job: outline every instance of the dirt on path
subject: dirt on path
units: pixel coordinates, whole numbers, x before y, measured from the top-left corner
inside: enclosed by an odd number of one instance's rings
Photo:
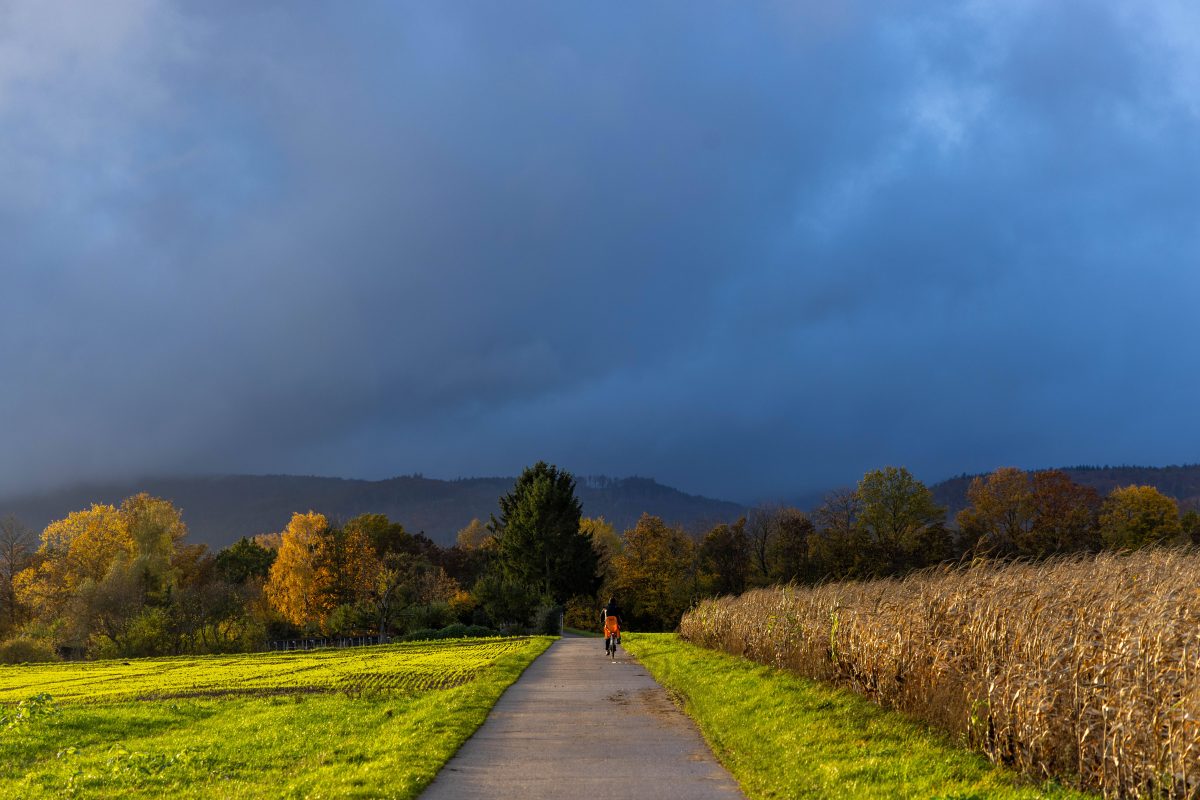
[[[469,800],[473,798],[508,798],[590,800],[725,800],[744,797],[729,773],[718,763],[690,719],[675,707],[666,691],[622,648],[615,664],[604,655],[603,640],[594,638],[564,638],[551,645],[502,696],[483,725],[444,767],[420,800]]]

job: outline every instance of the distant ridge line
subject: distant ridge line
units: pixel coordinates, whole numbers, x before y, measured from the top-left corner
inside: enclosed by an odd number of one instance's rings
[[[88,484],[0,500],[0,516],[12,515],[35,530],[93,503],[116,503],[142,490],[170,500],[182,510],[191,540],[218,549],[248,535],[282,530],[294,512],[316,510],[335,520],[345,520],[362,513],[384,513],[413,532],[423,531],[441,545],[453,544],[456,532],[476,517],[486,521],[497,509],[498,498],[512,487],[515,477],[463,477],[447,480],[412,474],[377,480],[309,475],[212,475],[154,478]],[[692,529],[735,520],[746,512],[742,504],[689,494],[644,477],[585,476],[578,479],[578,493],[586,516],[602,516],[619,529],[631,527],[644,512]]]

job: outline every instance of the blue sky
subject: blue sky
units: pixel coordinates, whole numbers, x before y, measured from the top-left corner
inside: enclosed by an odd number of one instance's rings
[[[877,465],[904,464],[928,481],[1000,465],[1200,462],[1196,307],[1200,298],[1200,13],[1193,2],[917,2],[637,4],[631,7],[552,3],[179,3],[121,0],[72,8],[13,0],[0,8],[0,495],[87,479],[207,472],[296,472],[350,476],[511,474],[541,457],[583,474],[647,474],[687,490],[746,500],[786,497],[850,482]]]

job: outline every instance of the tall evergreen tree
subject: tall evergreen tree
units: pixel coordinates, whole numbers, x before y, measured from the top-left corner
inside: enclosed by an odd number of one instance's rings
[[[560,602],[574,596],[594,594],[599,587],[599,560],[590,537],[580,531],[581,505],[575,494],[575,482],[570,473],[541,461],[525,470],[517,480],[512,491],[499,499],[500,515],[492,517],[489,527],[497,538],[497,565],[505,578],[536,590]]]

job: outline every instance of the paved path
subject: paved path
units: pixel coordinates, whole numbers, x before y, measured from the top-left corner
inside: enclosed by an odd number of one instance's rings
[[[590,800],[710,800],[745,799],[734,781],[714,757],[692,722],[674,706],[664,689],[622,649],[616,664],[605,658],[601,638],[564,638],[551,645],[502,696],[485,722],[445,766],[420,800],[469,800],[473,798],[508,798]]]

